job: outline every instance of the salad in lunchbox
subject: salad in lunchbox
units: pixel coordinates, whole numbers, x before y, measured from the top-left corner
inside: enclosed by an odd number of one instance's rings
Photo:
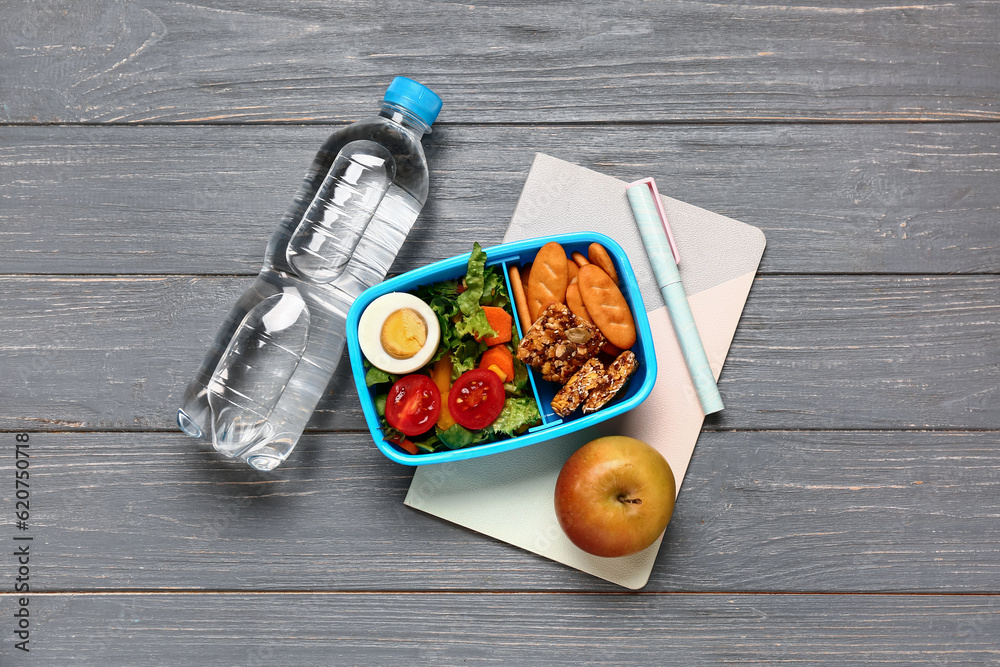
[[[365,359],[365,383],[375,391],[375,404],[384,438],[412,454],[459,449],[519,435],[542,419],[529,384],[528,370],[516,354],[518,338],[504,276],[497,267],[486,267],[487,255],[475,242],[464,277],[420,286],[409,293],[395,292],[383,295],[367,306],[359,321],[358,340]]]

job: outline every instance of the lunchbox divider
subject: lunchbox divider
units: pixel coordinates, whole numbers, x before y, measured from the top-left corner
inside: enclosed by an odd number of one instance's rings
[[[558,418],[554,421],[550,421],[528,429],[527,433],[534,433],[534,432],[547,430],[564,422],[561,418]]]
[[[542,424],[529,430],[548,428],[554,424],[555,415],[542,408],[550,403],[543,403],[539,393],[539,388],[536,382],[533,369],[526,365],[529,381],[535,401],[542,419]],[[509,297],[515,325],[518,332],[519,339],[524,338],[510,282],[508,264],[509,260],[521,261],[520,254],[505,257],[500,262]]]

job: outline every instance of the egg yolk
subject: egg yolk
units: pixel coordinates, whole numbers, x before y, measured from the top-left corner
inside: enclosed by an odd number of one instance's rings
[[[402,308],[393,312],[387,317],[382,326],[380,339],[383,349],[391,356],[397,359],[409,359],[419,352],[427,341],[427,327],[422,317],[414,310],[410,308]]]

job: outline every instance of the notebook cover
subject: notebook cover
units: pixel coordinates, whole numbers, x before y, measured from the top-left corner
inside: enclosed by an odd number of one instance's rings
[[[654,445],[671,464],[679,493],[704,417],[628,203],[625,182],[540,153],[535,157],[503,242],[567,232],[596,231],[615,239],[625,250],[636,274],[652,329],[659,369],[653,393],[638,408],[586,431],[512,451],[470,460],[417,467],[405,500],[405,504],[631,589],[641,588],[648,580],[662,539],[637,554],[619,558],[594,557],[577,548],[564,536],[554,514],[553,495],[556,479],[565,460],[581,445],[601,435],[626,434]],[[660,195],[680,253],[680,274],[714,374],[718,380],[766,244],[760,229],[677,200]],[[658,181],[659,191],[670,191],[669,180]]]

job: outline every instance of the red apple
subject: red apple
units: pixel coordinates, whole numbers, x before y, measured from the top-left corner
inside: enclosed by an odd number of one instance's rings
[[[668,463],[658,451],[643,441],[623,436],[608,436],[591,441],[575,452],[565,463],[557,480],[554,497],[556,516],[567,537],[579,548],[591,554],[606,557],[618,557],[635,553],[648,547],[662,534],[672,515],[676,490],[674,476]]]

